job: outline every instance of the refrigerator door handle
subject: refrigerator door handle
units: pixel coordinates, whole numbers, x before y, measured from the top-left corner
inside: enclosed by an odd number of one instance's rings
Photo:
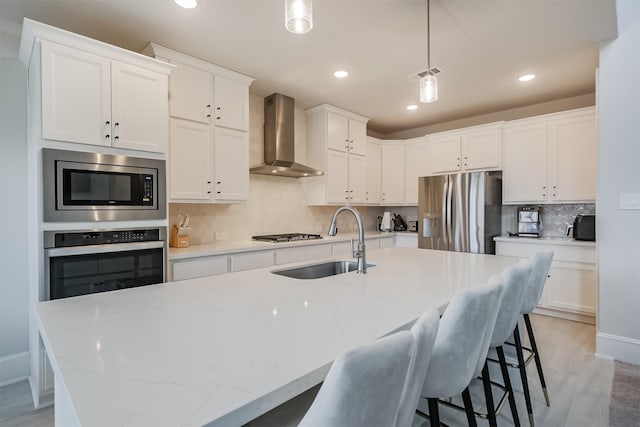
[[[448,247],[448,250],[452,250],[453,240],[452,214],[453,207],[453,203],[452,199],[453,193],[453,188],[451,176],[447,176],[446,185],[446,223],[445,227],[446,231],[446,243]]]

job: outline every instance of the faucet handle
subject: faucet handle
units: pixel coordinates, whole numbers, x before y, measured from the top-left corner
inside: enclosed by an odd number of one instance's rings
[[[350,240],[350,243],[352,255],[353,257],[357,257],[357,255],[354,249],[354,242],[352,237]]]

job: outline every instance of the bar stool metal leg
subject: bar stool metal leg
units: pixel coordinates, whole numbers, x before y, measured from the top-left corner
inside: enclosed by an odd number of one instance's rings
[[[484,389],[487,411],[487,415],[490,427],[497,427],[496,417],[491,388],[491,384],[487,362],[486,361],[482,370],[482,377]]]
[[[516,351],[520,373],[527,410],[529,418],[530,426],[534,427],[534,422],[532,406],[530,394],[529,389],[525,363],[523,354],[522,345],[520,338],[519,331],[519,327],[516,325],[514,332],[514,339],[516,347]]]
[[[477,427],[477,425],[469,390],[468,387],[462,392],[462,396],[464,404],[466,414],[469,427]]]
[[[539,378],[541,383],[547,406],[550,406],[550,402],[542,368],[540,356],[538,352],[537,345],[535,339],[533,330],[529,316],[529,314],[525,314],[523,315],[528,335],[530,341]]]
[[[427,400],[429,412],[430,427],[438,427],[440,426],[438,406],[438,399],[436,398],[428,398]]]
[[[517,407],[513,390],[508,371],[508,367],[504,353],[504,350],[502,346],[496,347],[496,349],[502,374],[505,387],[507,389],[510,408],[515,427],[520,427],[519,416],[518,417]]]

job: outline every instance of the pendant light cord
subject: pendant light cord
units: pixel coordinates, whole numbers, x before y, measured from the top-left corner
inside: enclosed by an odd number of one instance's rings
[[[427,0],[427,74],[431,76],[430,57],[430,0]]]

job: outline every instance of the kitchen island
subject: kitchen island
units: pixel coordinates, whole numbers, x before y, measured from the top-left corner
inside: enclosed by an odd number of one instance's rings
[[[327,373],[333,359],[346,350],[407,327],[428,308],[437,307],[442,311],[454,293],[460,289],[485,283],[490,276],[515,263],[514,258],[405,248],[389,248],[367,252],[367,261],[374,264],[364,276],[353,272],[321,279],[299,280],[271,274],[279,266],[39,303],[36,307],[41,334],[55,374],[56,425],[73,426],[227,426],[242,425],[321,382]]]

